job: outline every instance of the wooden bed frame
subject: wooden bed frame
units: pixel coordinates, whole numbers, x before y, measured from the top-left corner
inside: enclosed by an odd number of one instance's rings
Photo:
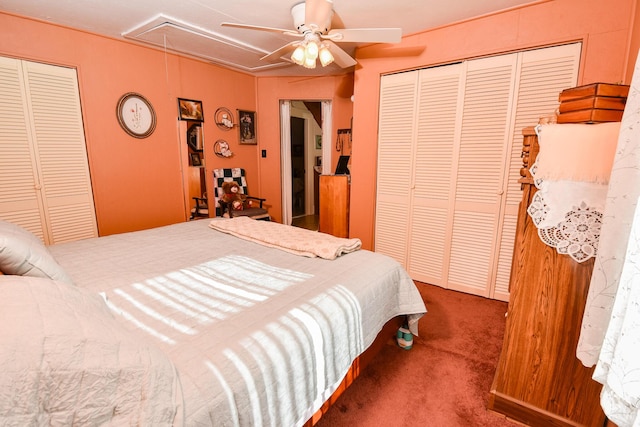
[[[385,324],[370,347],[354,360],[345,377],[336,390],[322,406],[302,427],[313,427],[355,380],[371,361],[382,349],[386,345],[395,345],[395,335],[398,328],[402,326],[403,316],[399,316],[392,319]]]

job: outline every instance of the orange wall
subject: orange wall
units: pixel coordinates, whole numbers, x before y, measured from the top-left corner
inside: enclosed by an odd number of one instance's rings
[[[310,78],[304,77],[278,78],[268,77],[258,78],[258,101],[257,106],[259,114],[257,135],[259,139],[259,149],[267,149],[267,158],[260,158],[260,196],[268,200],[270,213],[276,221],[281,221],[282,217],[281,200],[282,200],[281,183],[280,136],[280,120],[279,105],[281,100],[308,100],[315,101],[332,100],[332,125],[334,135],[324,139],[332,142],[338,128],[350,128],[353,106],[350,98],[353,93],[353,81],[352,74],[343,76]],[[337,156],[336,151],[332,147],[332,166],[336,164]]]
[[[369,47],[358,52],[359,65],[353,75],[313,78],[259,78],[141,46],[0,13],[0,54],[77,68],[99,230],[101,235],[147,228],[185,220],[180,138],[176,98],[181,97],[203,101],[205,117],[204,127],[207,168],[241,166],[246,168],[252,192],[267,198],[273,218],[281,221],[279,100],[333,100],[333,129],[348,128],[353,117],[353,141],[350,236],[362,238],[364,248],[373,248],[379,82],[381,74],[430,66],[469,58],[578,40],[584,42],[579,84],[600,81],[629,83],[640,38],[638,31],[630,31],[636,17],[635,0],[554,0],[432,30],[406,37],[400,45]],[[157,129],[150,137],[142,140],[130,137],[120,129],[115,116],[115,107],[120,95],[130,91],[140,92],[152,102],[158,117]],[[257,146],[239,146],[237,132],[219,130],[213,121],[213,114],[219,106],[257,111]],[[210,154],[214,142],[220,138],[227,139],[235,156],[230,159],[220,159]],[[260,150],[267,150],[267,158],[260,158]],[[337,152],[332,149],[334,166]]]
[[[637,55],[640,49],[640,8],[639,1],[636,0],[634,7],[635,8],[634,13],[630,15],[632,22],[632,32],[630,37],[629,50],[630,54],[627,63],[624,82],[626,84],[630,84],[637,59]]]
[[[629,82],[627,62],[635,62],[636,50],[630,52],[636,0],[556,0],[540,2],[534,5],[444,27],[406,37],[400,45],[386,46],[374,46],[359,50],[356,56],[359,62],[355,72],[354,97],[353,145],[350,229],[350,236],[361,238],[364,248],[371,249],[374,244],[374,224],[379,86],[381,74],[420,68],[477,57],[574,41],[583,41],[583,48],[579,84],[598,82]]]
[[[77,68],[98,225],[100,235],[131,231],[184,221],[186,212],[182,168],[187,164],[180,136],[187,126],[177,120],[177,97],[203,101],[207,181],[212,192],[212,169],[220,167],[245,167],[251,192],[267,199],[268,207],[275,220],[281,221],[281,190],[279,101],[284,99],[295,100],[333,100],[333,129],[349,127],[352,114],[353,75],[315,78],[258,78],[199,61],[185,58],[133,44],[6,14],[0,13],[0,55]],[[121,130],[115,116],[115,108],[120,96],[131,91],[139,92],[149,99],[157,114],[157,128],[147,139],[137,139],[129,136]],[[231,110],[243,109],[256,111],[257,146],[239,145],[237,129],[226,131],[218,129],[213,120],[214,111],[221,105]],[[218,138],[229,142],[234,156],[229,159],[218,158],[213,153],[213,145]],[[267,150],[267,158],[260,158],[261,150]]]
[[[205,117],[204,132],[207,144],[212,144],[218,138],[227,138],[235,155],[232,160],[215,158],[206,167],[243,165],[253,177],[258,174],[257,146],[238,147],[238,132],[225,132],[217,128],[212,117],[217,107],[224,106],[234,111],[238,108],[256,110],[256,80],[253,76],[136,45],[44,23],[0,13],[0,55],[77,68],[89,160],[99,232],[104,235],[164,225],[185,220],[179,126],[177,118],[177,97],[201,100]],[[141,93],[151,102],[157,114],[157,128],[147,139],[137,139],[129,136],[119,126],[115,113],[118,100],[123,94],[132,91]]]

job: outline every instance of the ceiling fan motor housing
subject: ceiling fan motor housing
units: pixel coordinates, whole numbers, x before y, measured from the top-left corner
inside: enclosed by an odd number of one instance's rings
[[[325,16],[322,22],[306,22],[306,17],[305,2],[296,4],[292,7],[291,12],[293,19],[294,26],[299,32],[303,33],[311,31],[326,34],[329,30],[331,26],[331,22],[333,11]]]

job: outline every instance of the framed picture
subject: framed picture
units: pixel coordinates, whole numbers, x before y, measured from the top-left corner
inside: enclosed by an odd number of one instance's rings
[[[191,158],[191,162],[192,166],[202,166],[201,158],[200,157],[199,153],[190,153]]]
[[[156,124],[156,116],[153,108],[147,99],[139,93],[130,92],[123,95],[118,102],[116,109],[117,118],[120,125],[126,133],[136,138],[146,138],[154,131]]]
[[[315,138],[315,148],[317,149],[321,149],[322,147],[322,135],[316,135]]]
[[[203,151],[203,140],[202,129],[199,123],[197,124],[193,124],[188,128],[187,133],[187,140],[188,144],[192,150],[197,151]]]
[[[253,145],[257,144],[256,133],[256,113],[251,111],[238,110],[238,117],[240,136],[239,140],[240,144],[249,144]]]
[[[202,122],[204,121],[202,102],[200,101],[178,98],[179,114],[179,120],[188,120]]]

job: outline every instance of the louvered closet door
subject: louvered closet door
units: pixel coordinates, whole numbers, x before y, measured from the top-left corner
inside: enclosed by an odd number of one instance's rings
[[[461,111],[461,124],[458,157],[453,178],[455,182],[453,218],[450,243],[450,257],[448,277],[449,288],[484,296],[490,296],[492,274],[498,243],[496,239],[500,218],[500,211],[503,194],[503,174],[509,137],[509,118],[512,107],[517,54],[512,54],[467,62],[464,99]]]
[[[402,159],[386,145],[386,139],[379,140],[379,161],[387,171],[395,171],[398,165],[411,172],[407,222],[410,235],[405,242],[398,241],[404,233],[401,223],[377,214],[376,229],[376,251],[386,253],[390,244],[379,245],[378,236],[396,232],[392,255],[400,260],[414,279],[452,289],[508,301],[508,289],[518,204],[520,200],[519,171],[521,166],[522,128],[536,123],[541,116],[551,114],[558,106],[558,95],[562,89],[576,85],[580,52],[580,43],[476,60],[402,74],[406,82],[418,76],[417,97],[402,104],[381,96],[380,116],[381,134],[389,116],[403,114],[415,117],[414,134],[405,136],[404,141],[414,141],[412,146],[402,149],[411,157]],[[378,179],[378,194],[391,194],[388,188],[394,181]],[[380,93],[385,93],[388,77],[400,80],[399,75],[382,77]]]
[[[72,69],[24,61],[1,58],[3,89],[1,108],[13,110],[9,115],[1,114],[0,123],[2,130],[2,174],[0,178],[0,216],[23,226],[36,234],[49,244],[97,236],[97,231],[81,114],[76,72]]]
[[[417,73],[401,73],[396,75],[384,76],[385,84],[380,93],[379,130],[376,212],[376,250],[391,256],[406,267],[409,214],[411,187],[413,179],[413,164],[416,112],[415,105],[417,94]]]
[[[416,105],[416,146],[414,160],[414,178],[412,182],[411,216],[409,224],[409,253],[406,267],[414,279],[441,286],[447,286],[448,248],[449,231],[451,226],[451,213],[453,209],[452,173],[457,166],[457,155],[456,142],[459,138],[460,124],[458,118],[458,109],[461,104],[464,91],[462,76],[463,64],[427,69],[419,71],[418,99]]]
[[[0,218],[11,221],[24,227],[44,240],[45,219],[36,186],[39,180],[31,144],[32,132],[26,96],[24,89],[24,80],[22,70],[22,61],[4,57],[0,57]]]
[[[522,144],[523,140],[522,129],[537,124],[540,117],[553,114],[558,107],[558,95],[564,89],[576,86],[579,68],[581,49],[581,43],[564,45],[518,53],[518,72],[516,78],[515,103],[512,112],[507,166],[504,170],[504,192],[501,222],[497,239],[499,244],[495,278],[491,283],[493,287],[490,294],[493,298],[507,301],[509,294],[509,283],[518,209],[522,196],[519,180],[522,163]]]

